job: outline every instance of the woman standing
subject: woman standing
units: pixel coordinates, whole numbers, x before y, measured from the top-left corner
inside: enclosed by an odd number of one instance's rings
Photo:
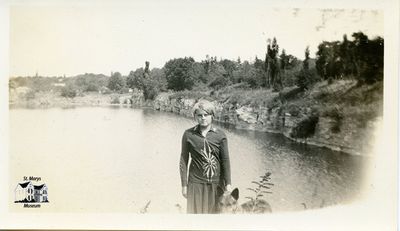
[[[217,191],[231,191],[231,180],[229,156],[227,140],[225,133],[219,129],[215,128],[212,124],[213,119],[215,115],[215,107],[210,101],[202,100],[194,105],[193,110],[194,118],[198,124],[194,127],[186,130],[183,135],[182,140],[182,148],[180,162],[180,170],[182,190],[182,194],[187,200],[187,213],[213,213],[217,212],[217,204],[219,195]],[[190,166],[188,166],[189,158],[189,153],[191,158]],[[217,190],[219,188],[223,190]]]

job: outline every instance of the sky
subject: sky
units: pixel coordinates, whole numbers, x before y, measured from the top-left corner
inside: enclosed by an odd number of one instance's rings
[[[42,76],[72,76],[85,73],[102,73],[107,75],[117,71],[126,76],[131,71],[144,66],[145,61],[150,61],[150,68],[161,68],[169,59],[191,56],[197,61],[205,60],[207,54],[218,58],[235,60],[239,57],[243,60],[253,61],[256,56],[264,59],[269,39],[276,38],[281,49],[303,60],[305,47],[310,46],[311,57],[315,57],[318,44],[324,41],[341,40],[345,33],[350,40],[353,32],[362,31],[371,38],[384,35],[383,11],[371,9],[340,9],[273,7],[266,1],[233,1],[229,3],[212,1],[137,1],[109,1],[105,4],[93,4],[93,1],[88,1],[84,4],[76,2],[59,4],[15,4],[10,7],[10,32],[9,36],[10,68],[10,76],[32,76],[37,73]]]

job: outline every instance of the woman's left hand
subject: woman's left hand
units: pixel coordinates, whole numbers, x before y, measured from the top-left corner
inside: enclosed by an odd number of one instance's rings
[[[227,190],[225,191],[231,192],[232,191],[231,186],[230,184],[227,184],[225,188]]]

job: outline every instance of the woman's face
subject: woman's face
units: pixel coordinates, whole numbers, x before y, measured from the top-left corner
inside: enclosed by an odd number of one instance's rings
[[[205,127],[209,126],[212,122],[212,115],[207,113],[206,111],[199,109],[195,111],[195,119],[199,125]]]

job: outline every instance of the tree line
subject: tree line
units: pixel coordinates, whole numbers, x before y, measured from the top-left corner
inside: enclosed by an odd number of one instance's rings
[[[362,32],[352,33],[353,41],[348,40],[345,34],[342,41],[325,42],[325,41],[319,44],[317,54],[316,67],[319,75],[324,79],[336,79],[350,76],[360,81],[360,83],[373,83],[383,79],[384,40],[380,36],[371,40]]]
[[[205,59],[198,62],[191,57],[175,58],[167,61],[162,68],[150,68],[150,64],[147,60],[144,66],[130,72],[127,76],[123,76],[118,72],[112,72],[110,76],[90,74],[79,75],[72,78],[59,77],[53,78],[40,77],[28,78],[10,78],[10,88],[21,86],[28,86],[36,91],[59,90],[64,97],[73,97],[80,93],[94,91],[103,93],[118,92],[122,93],[132,89],[137,89],[143,92],[145,99],[154,99],[159,92],[170,90],[174,91],[191,90],[216,90],[233,85],[238,87],[251,89],[262,88],[271,89],[276,92],[286,87],[297,86],[304,90],[309,88],[318,81],[327,80],[331,81],[335,79],[350,78],[358,80],[360,84],[369,84],[383,80],[383,52],[384,40],[380,37],[369,39],[363,32],[352,33],[353,40],[348,40],[345,34],[342,41],[324,41],[319,44],[315,59],[310,58],[309,46],[305,48],[303,61],[292,55],[286,53],[285,49],[280,50],[276,37],[268,41],[265,57],[261,58],[256,56],[254,61],[241,61],[240,56],[237,60],[221,59],[207,55]],[[58,82],[64,82],[65,86],[53,86]]]

